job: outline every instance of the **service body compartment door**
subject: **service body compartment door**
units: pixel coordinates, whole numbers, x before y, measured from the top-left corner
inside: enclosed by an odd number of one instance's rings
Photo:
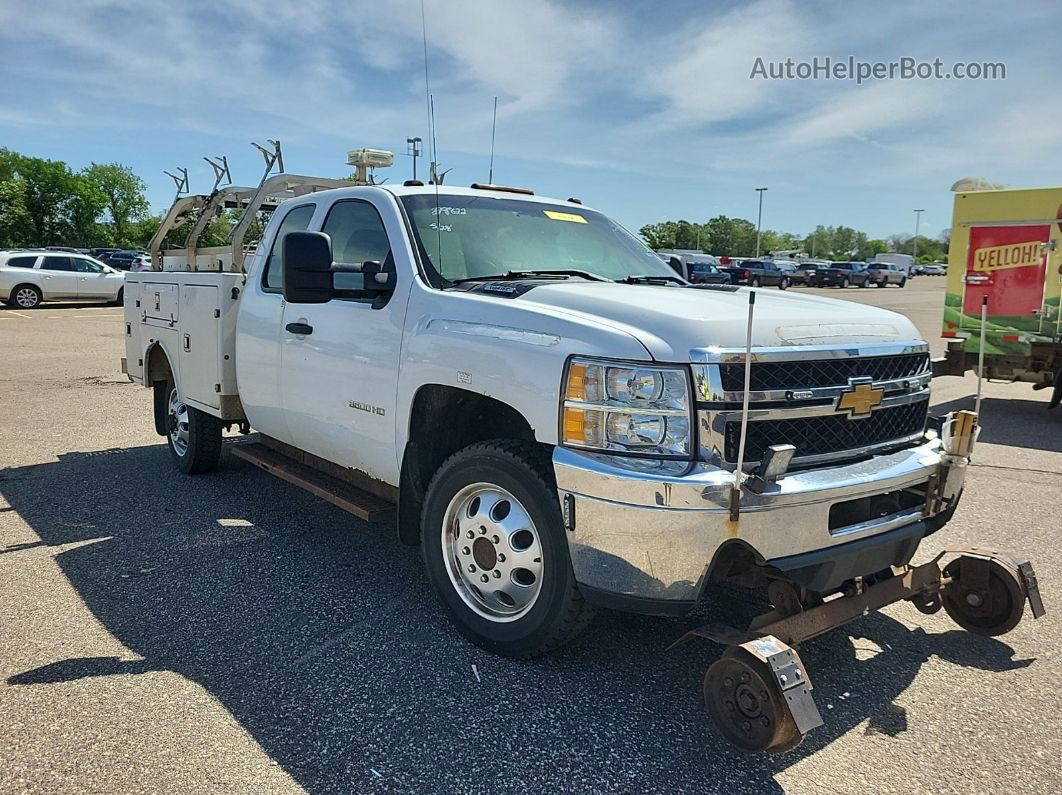
[[[180,362],[180,388],[182,400],[194,406],[208,407],[216,410],[220,408],[221,358],[219,324],[219,287],[212,285],[185,285],[180,288],[180,325],[178,342]]]
[[[142,316],[145,322],[150,325],[161,325],[169,327],[176,325],[180,318],[179,311],[179,284],[171,282],[144,282],[140,299]]]

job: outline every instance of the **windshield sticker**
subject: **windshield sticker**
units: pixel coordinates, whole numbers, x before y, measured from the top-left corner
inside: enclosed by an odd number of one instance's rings
[[[460,207],[440,206],[431,209],[431,216],[446,215],[466,215],[467,213],[466,208]]]
[[[549,218],[553,220],[564,221],[585,224],[589,223],[584,217],[576,214],[555,211],[543,210],[544,214]]]
[[[430,229],[434,231],[448,232],[452,231],[452,224],[441,224],[433,221],[430,225]]]

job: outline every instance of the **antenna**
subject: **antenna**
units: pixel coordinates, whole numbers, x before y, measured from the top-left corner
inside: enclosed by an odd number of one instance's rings
[[[213,168],[215,175],[215,182],[211,192],[216,192],[223,179],[226,185],[232,182],[226,156],[218,156],[220,163],[207,157],[202,158]]]
[[[182,173],[180,177],[168,171],[163,172],[173,180],[176,186],[176,191],[175,200],[183,194],[181,193],[187,193],[189,188],[188,177],[188,173],[186,168],[177,168],[176,170]]]
[[[284,166],[281,148],[281,144],[279,140],[267,139],[267,142],[273,147],[272,151],[252,141],[251,145],[257,149],[262,155],[266,164],[266,168],[260,183],[265,181],[275,164],[278,166],[278,173],[284,173]]]
[[[497,96],[495,96],[494,101],[493,116],[491,142],[490,159],[489,173],[488,180],[488,184],[493,184],[493,165],[495,142],[496,123],[497,113]]]

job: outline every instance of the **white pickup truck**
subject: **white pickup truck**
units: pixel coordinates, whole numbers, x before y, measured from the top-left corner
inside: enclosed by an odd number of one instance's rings
[[[421,546],[428,575],[457,628],[475,643],[496,653],[527,657],[551,651],[581,631],[598,605],[654,614],[685,614],[717,583],[766,589],[778,615],[808,619],[838,602],[823,599],[838,592],[859,600],[855,615],[882,606],[869,597],[879,582],[929,612],[944,606],[959,620],[964,604],[942,573],[899,579],[923,537],[945,524],[958,502],[973,430],[929,421],[930,352],[911,323],[898,314],[857,304],[769,290],[757,291],[754,322],[749,330],[749,288],[687,284],[630,232],[576,200],[559,201],[497,186],[452,187],[409,184],[326,189],[280,203],[245,270],[128,273],[125,280],[126,370],[133,381],[155,388],[155,424],[183,473],[204,472],[218,465],[224,427],[258,431],[257,442],[231,444],[232,451],[365,517],[396,503],[399,538]],[[760,750],[792,744],[782,718],[750,741],[742,724],[720,727],[731,740]],[[998,630],[1014,613],[1013,593],[1007,612],[999,596],[983,630]],[[743,473],[736,475],[747,377],[749,385]],[[773,631],[794,646],[807,632]],[[797,715],[797,738],[815,722]]]

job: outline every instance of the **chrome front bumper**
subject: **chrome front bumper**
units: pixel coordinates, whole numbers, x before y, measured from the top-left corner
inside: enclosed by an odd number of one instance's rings
[[[944,455],[940,439],[932,439],[918,446],[856,462],[794,472],[781,478],[760,495],[743,489],[739,520],[730,521],[729,502],[733,473],[704,463],[649,461],[556,448],[553,460],[576,580],[586,589],[633,601],[692,603],[698,598],[716,553],[726,542],[743,541],[765,565],[813,552],[820,558],[825,551],[894,531],[900,533],[912,530],[944,505],[953,505],[962,489],[966,460]],[[830,507],[837,503],[928,485],[935,498],[920,506],[858,524],[829,529]]]

